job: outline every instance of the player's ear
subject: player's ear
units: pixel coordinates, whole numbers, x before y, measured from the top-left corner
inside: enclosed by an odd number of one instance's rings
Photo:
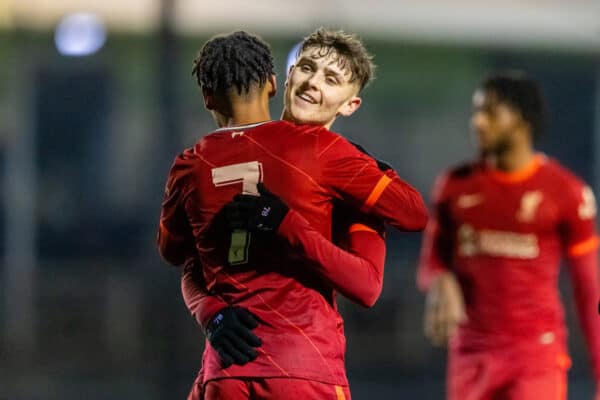
[[[210,91],[204,88],[202,88],[202,92],[205,108],[208,110],[214,110],[216,107],[216,102],[215,97],[212,91]]]
[[[277,91],[277,82],[276,77],[273,73],[268,79],[268,80],[267,84],[271,86],[268,89],[269,98],[273,97],[276,95]]]
[[[352,115],[360,106],[362,102],[362,98],[355,96],[353,96],[342,105],[338,110],[338,115],[347,116],[345,117]]]

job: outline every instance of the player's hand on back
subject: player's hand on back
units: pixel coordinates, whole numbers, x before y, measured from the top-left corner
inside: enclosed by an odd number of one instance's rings
[[[467,320],[462,291],[458,282],[452,272],[444,272],[434,281],[427,294],[425,308],[424,328],[426,336],[431,340],[434,345],[439,346],[447,345],[448,341],[455,333],[459,325]]]
[[[257,185],[260,196],[245,194],[239,194],[235,196],[233,200],[224,207],[223,212],[230,229],[241,229],[251,231],[269,232],[277,230],[290,209],[279,197],[272,193],[261,182]]]
[[[258,356],[258,352],[254,348],[262,346],[262,341],[255,335],[251,332],[259,325],[256,319],[246,308],[228,306],[217,312],[213,317],[207,328],[207,337],[211,345],[217,352],[221,361],[221,365],[226,368],[233,364],[242,365],[254,360]]]

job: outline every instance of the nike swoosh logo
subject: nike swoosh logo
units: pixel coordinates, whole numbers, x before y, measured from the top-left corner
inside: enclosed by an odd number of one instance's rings
[[[477,194],[467,194],[459,196],[457,202],[457,206],[460,208],[471,208],[480,204],[483,202],[483,195],[479,193],[475,193]]]

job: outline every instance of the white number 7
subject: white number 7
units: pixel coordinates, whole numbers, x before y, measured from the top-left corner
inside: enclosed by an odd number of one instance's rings
[[[262,180],[262,164],[256,161],[242,163],[229,165],[212,169],[212,181],[215,186],[218,187],[242,183],[242,193],[249,194],[258,195],[257,183]],[[245,230],[237,229],[232,232],[231,239],[231,244],[229,250],[228,260],[231,265],[243,264],[248,262],[248,250],[251,234]]]

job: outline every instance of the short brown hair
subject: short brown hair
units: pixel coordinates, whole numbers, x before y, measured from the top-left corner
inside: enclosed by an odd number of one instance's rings
[[[319,57],[324,57],[334,53],[338,58],[341,69],[348,69],[351,74],[350,82],[358,81],[360,90],[365,88],[374,78],[375,65],[373,62],[373,56],[369,53],[360,39],[355,35],[347,33],[341,30],[337,31],[328,30],[322,27],[316,30],[305,38],[301,43],[298,54],[310,48],[319,48]],[[348,67],[347,63],[351,64]]]

